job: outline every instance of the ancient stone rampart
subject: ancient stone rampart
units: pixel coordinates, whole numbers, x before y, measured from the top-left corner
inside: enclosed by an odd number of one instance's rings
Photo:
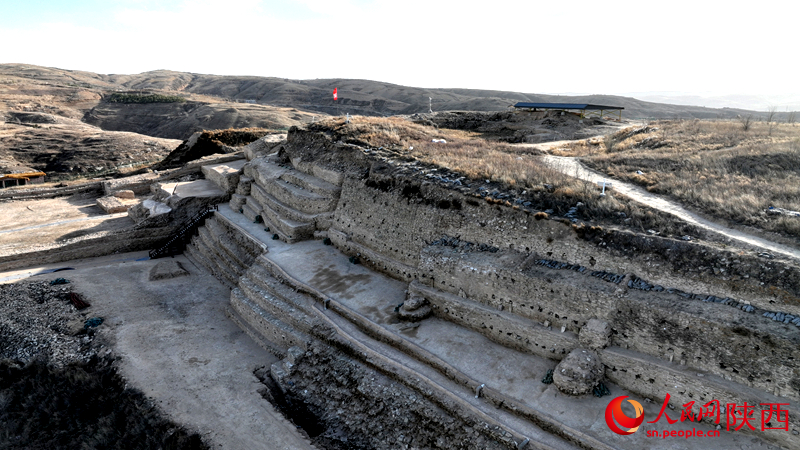
[[[497,344],[542,358],[560,361],[577,348],[592,347],[604,366],[606,379],[631,392],[661,402],[669,392],[675,405],[716,399],[722,403],[747,404],[793,403],[788,407],[791,430],[798,430],[800,388],[800,268],[796,262],[760,259],[755,253],[584,224],[577,225],[530,208],[506,206],[434,181],[424,181],[397,170],[398,161],[377,161],[355,145],[330,142],[324,135],[292,129],[288,141],[270,156],[258,156],[245,166],[230,206],[277,239],[291,243],[313,238],[324,239],[356,262],[404,282],[414,303],[429,305],[434,316],[484,335]],[[308,306],[293,305],[258,280],[275,276],[302,292],[315,290],[279,274],[279,268],[260,269],[235,261],[238,269],[222,276],[234,286],[231,316],[272,351],[284,357],[292,346],[307,352],[313,339],[326,340],[304,316],[309,314]],[[316,298],[374,338],[385,341],[447,375],[453,374],[406,345],[383,336],[364,320],[317,291]],[[783,445],[800,445],[796,434],[788,432],[773,438]],[[508,400],[498,401],[518,414],[525,408]],[[202,252],[211,254],[213,241],[208,234]],[[596,330],[609,329],[608,337]]]

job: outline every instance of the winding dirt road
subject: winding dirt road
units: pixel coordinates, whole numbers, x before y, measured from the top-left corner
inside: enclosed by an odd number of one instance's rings
[[[585,167],[576,157],[561,157],[549,155],[539,157],[546,165],[563,173],[580,179],[594,183],[606,181],[612,184],[612,192],[618,192],[638,202],[659,210],[673,215],[686,222],[708,231],[721,235],[737,242],[762,249],[774,255],[779,255],[800,261],[800,249],[790,247],[713,222],[689,211],[676,202],[658,195],[649,192],[645,189],[635,185],[617,180],[611,180],[605,175]],[[544,152],[572,141],[560,141],[543,144],[526,144],[544,151]]]

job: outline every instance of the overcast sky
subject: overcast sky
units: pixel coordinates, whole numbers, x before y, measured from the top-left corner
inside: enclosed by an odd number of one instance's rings
[[[700,95],[743,94],[789,95],[798,93],[797,25],[800,3],[789,1],[680,1],[660,2],[601,0],[505,1],[365,0],[0,0],[0,63],[25,63],[101,73],[137,73],[159,69],[211,74],[272,76],[297,79],[330,78],[361,78],[427,88],[467,88],[509,90],[531,93],[625,94],[639,92],[670,92]]]

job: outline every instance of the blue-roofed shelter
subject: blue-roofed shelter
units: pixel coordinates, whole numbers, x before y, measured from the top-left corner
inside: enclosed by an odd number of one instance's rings
[[[617,120],[621,120],[621,112],[625,107],[590,104],[568,103],[538,103],[520,102],[514,105],[514,108],[518,110],[538,111],[549,110],[557,110],[576,113],[582,118],[594,117],[603,118],[612,118]]]

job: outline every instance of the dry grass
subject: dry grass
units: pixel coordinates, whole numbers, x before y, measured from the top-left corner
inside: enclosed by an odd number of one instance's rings
[[[694,121],[659,121],[642,128],[624,130],[608,137],[602,142],[586,143],[559,150],[560,155],[581,156],[586,164],[613,177],[638,184],[655,193],[666,195],[715,217],[800,238],[800,219],[768,215],[764,212],[771,206],[800,211],[800,127],[788,124],[751,123],[748,131],[737,121]]]
[[[343,141],[370,146],[392,149],[407,157],[453,170],[473,180],[488,180],[509,187],[517,187],[527,189],[543,189],[543,184],[559,187],[579,188],[579,181],[547,167],[527,155],[540,153],[529,148],[521,148],[480,138],[478,133],[460,130],[440,129],[414,123],[398,117],[382,118],[356,116],[348,123],[339,118],[314,124],[332,131]],[[433,139],[445,139],[447,144],[431,142]]]
[[[535,150],[482,139],[475,133],[461,130],[439,129],[414,123],[398,117],[384,118],[354,116],[349,123],[339,117],[308,125],[310,129],[327,133],[335,140],[377,148],[392,149],[399,159],[416,160],[448,169],[464,176],[476,185],[485,185],[488,181],[514,197],[530,201],[534,208],[542,210],[552,209],[555,215],[562,215],[580,203],[579,214],[580,218],[624,224],[642,231],[656,229],[663,235],[702,234],[692,227],[678,222],[671,216],[610,196],[600,197],[596,186],[551,168],[529,156],[541,153]],[[517,207],[508,201],[487,200]],[[447,144],[435,143],[431,139],[445,139]]]

